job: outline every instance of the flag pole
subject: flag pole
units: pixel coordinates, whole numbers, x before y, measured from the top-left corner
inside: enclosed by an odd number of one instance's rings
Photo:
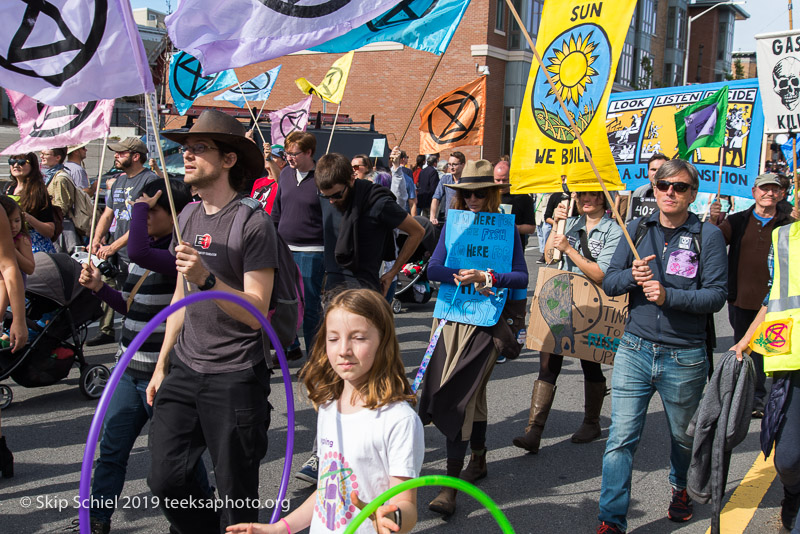
[[[446,51],[440,55],[437,61],[421,94],[404,131],[397,146],[401,146],[414,119],[421,104],[423,99],[442,60]]]
[[[333,123],[329,139],[326,151],[326,155],[329,153],[335,128],[337,122],[341,104],[340,102],[337,106],[337,109]]]
[[[103,146],[101,154],[99,171],[95,189],[95,196],[93,205],[92,218],[90,227],[89,242],[89,259],[90,263],[93,255],[93,241],[96,227],[97,217],[97,210],[99,203],[100,189],[104,166],[104,161],[108,143],[108,130],[103,137]]]
[[[237,76],[237,85],[240,92],[240,93],[245,101],[245,106],[248,110],[253,120],[254,124],[253,128],[255,128],[257,121],[256,117],[253,111],[250,106],[248,101],[244,93],[240,83]],[[263,105],[262,108],[263,110]]]
[[[718,186],[716,196],[712,197],[704,214],[702,220],[703,223],[709,218],[710,214],[711,204],[715,202],[719,199],[721,192],[722,175],[722,171],[724,160],[724,156],[725,152],[724,147],[720,147],[720,160],[718,174],[717,178]]]
[[[576,138],[580,144],[586,158],[590,164],[601,187],[631,249],[635,258],[639,260],[641,259],[626,226],[622,223],[620,215],[610,194],[582,137],[578,128],[568,110],[559,92],[556,88],[550,74],[544,66],[543,61],[534,44],[525,26],[511,0],[506,0],[507,5],[524,35],[542,72],[545,76],[564,113]]]
[[[256,116],[254,124],[254,128],[255,128],[255,124],[257,124],[258,120],[259,120],[265,106],[267,100],[265,99],[263,102],[261,107],[257,115]]]
[[[162,146],[160,141],[159,130],[159,126],[155,119],[156,117],[150,103],[149,99],[145,97],[146,108],[152,124],[158,153],[165,182],[165,187],[172,215],[175,232],[179,243],[183,242],[179,226],[177,214],[168,175]]]

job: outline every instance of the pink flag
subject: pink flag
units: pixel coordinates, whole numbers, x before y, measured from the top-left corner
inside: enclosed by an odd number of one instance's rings
[[[269,113],[271,125],[271,130],[272,144],[283,145],[285,138],[291,133],[295,131],[305,131],[307,126],[312,96],[310,95],[299,102],[288,106],[280,110]]]
[[[115,100],[106,100],[92,101],[61,106],[47,106],[21,93],[11,90],[7,90],[8,97],[14,109],[19,128],[21,139],[8,147],[0,153],[4,155],[20,154],[45,149],[75,145],[101,137],[109,131],[111,116]]]

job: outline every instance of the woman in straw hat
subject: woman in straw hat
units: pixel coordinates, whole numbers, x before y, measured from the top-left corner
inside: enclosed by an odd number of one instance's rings
[[[419,413],[424,424],[432,422],[447,438],[447,475],[473,482],[486,476],[486,441],[487,419],[486,387],[498,355],[495,340],[495,328],[448,321],[441,332],[432,355],[422,389]],[[497,287],[525,291],[528,283],[528,273],[518,232],[513,232],[514,246],[511,272],[498,272],[473,269],[453,269],[444,265],[448,254],[444,231],[429,264],[428,275],[430,279],[445,283],[460,283],[464,286],[474,285],[485,297],[495,292]],[[492,166],[487,160],[467,163],[458,184],[447,185],[457,191],[451,208],[476,213],[499,213],[502,184],[494,184]],[[449,517],[455,510],[455,489],[445,487],[428,506],[431,510]],[[469,464],[462,474],[466,450],[469,444],[472,450]]]
[[[609,206],[603,192],[579,192],[577,196],[577,207],[583,215],[567,218],[567,208],[561,204],[554,212],[554,221],[567,220],[564,234],[551,233],[545,245],[545,257],[550,262],[556,249],[562,253],[560,269],[582,274],[600,286],[622,235],[619,225],[605,214]],[[560,373],[563,361],[563,355],[540,352],[540,373],[534,383],[528,424],[524,435],[513,439],[513,444],[534,454],[538,452],[542,433],[553,401],[556,389],[555,383]],[[600,436],[599,418],[606,392],[606,381],[599,363],[580,359],[584,377],[585,401],[585,413],[583,423],[570,440],[574,443],[588,443]]]

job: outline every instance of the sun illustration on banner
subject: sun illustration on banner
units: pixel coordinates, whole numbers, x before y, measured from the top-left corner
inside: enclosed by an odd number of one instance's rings
[[[591,124],[608,81],[611,52],[607,36],[601,27],[593,24],[584,24],[565,31],[551,42],[544,51],[545,67],[553,82],[555,89],[547,82],[547,78],[540,69],[535,79],[531,104],[535,120],[541,131],[550,138],[558,142],[571,143],[575,138],[568,120],[557,101],[556,92],[562,98],[573,120],[582,133]]]
[[[592,83],[592,76],[599,74],[591,66],[599,57],[592,54],[597,45],[590,41],[593,33],[589,33],[582,41],[580,34],[577,41],[572,38],[568,41],[563,41],[562,50],[555,50],[554,56],[549,57],[550,64],[546,68],[553,75],[552,79],[561,97],[566,103],[571,102],[578,105],[587,85]],[[554,94],[551,88],[547,96]]]

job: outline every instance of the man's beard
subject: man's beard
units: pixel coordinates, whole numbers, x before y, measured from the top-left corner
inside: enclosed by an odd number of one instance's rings
[[[129,158],[125,160],[119,160],[115,161],[115,164],[114,164],[117,169],[124,170],[128,169],[132,166],[132,162]]]

